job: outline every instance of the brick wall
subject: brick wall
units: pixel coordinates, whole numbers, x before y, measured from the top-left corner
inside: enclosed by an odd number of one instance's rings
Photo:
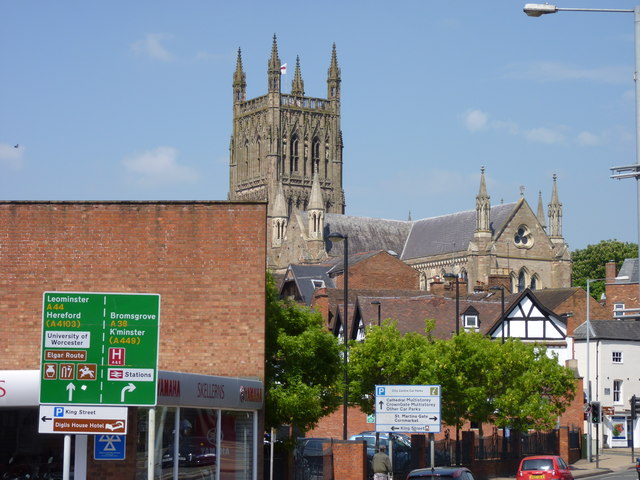
[[[210,375],[252,377],[264,381],[265,295],[266,253],[265,249],[266,203],[197,202],[0,202],[0,365],[0,369],[39,369],[40,361],[43,291],[156,293],[161,295],[159,368]],[[126,462],[89,462],[88,468],[94,478],[134,478],[123,473],[135,460],[135,420],[130,420]],[[258,467],[261,474],[262,456],[258,451]],[[259,429],[264,420],[259,417]]]
[[[161,318],[159,368],[225,376],[251,376],[264,378],[264,349],[265,205],[218,202],[160,203],[0,202],[0,339],[0,369],[39,369],[42,314],[42,295],[44,291],[66,291],[156,293],[161,294]]]
[[[366,442],[333,441],[333,480],[364,480],[366,477]]]
[[[371,257],[353,264],[349,266],[349,289],[394,290],[419,290],[419,272],[395,257],[386,252],[383,251]],[[343,276],[341,275],[335,278],[336,284],[336,288],[343,288]],[[357,255],[350,256],[353,262]]]

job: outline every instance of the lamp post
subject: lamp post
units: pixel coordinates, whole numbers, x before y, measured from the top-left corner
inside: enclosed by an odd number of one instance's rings
[[[377,305],[377,324],[380,328],[381,324],[381,302],[376,300],[371,302],[371,305]]]
[[[554,5],[544,4],[526,4],[523,10],[529,16],[535,17],[560,11],[606,12],[617,13],[634,13],[634,38],[635,54],[634,77],[635,84],[636,148],[636,164],[609,168],[612,172],[611,178],[617,179],[632,178],[636,179],[637,200],[638,242],[638,258],[640,258],[640,78],[638,77],[640,74],[640,6],[635,6],[634,9],[582,8],[559,8]],[[640,290],[640,281],[638,289]]]
[[[331,241],[336,243],[344,241],[344,246],[343,273],[344,277],[343,288],[344,292],[343,309],[344,315],[343,326],[344,348],[344,383],[343,406],[343,440],[347,440],[348,433],[347,424],[348,392],[348,236],[340,233],[330,233],[328,237]]]
[[[593,282],[605,280],[603,277],[598,279],[587,279],[586,281],[587,287],[586,292],[586,327],[587,331],[586,336],[586,361],[587,391],[587,404],[589,407],[588,413],[587,454],[588,461],[592,463],[592,412],[591,408],[592,400],[591,386],[590,369],[590,302],[591,298],[590,291],[590,286]],[[598,453],[596,449],[596,461],[598,461]]]

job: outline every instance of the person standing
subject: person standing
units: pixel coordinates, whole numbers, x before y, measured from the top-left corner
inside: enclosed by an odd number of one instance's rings
[[[386,453],[386,445],[380,445],[378,453],[375,454],[372,459],[372,468],[374,475],[374,480],[387,480],[392,473],[392,469],[391,462],[389,457]]]

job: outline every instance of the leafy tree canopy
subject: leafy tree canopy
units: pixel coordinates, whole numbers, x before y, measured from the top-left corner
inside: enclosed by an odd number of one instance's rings
[[[325,328],[323,319],[319,313],[291,302],[280,300],[273,277],[267,273],[266,312],[266,344],[265,348],[266,368],[265,376],[266,390],[266,409],[265,429],[276,428],[282,425],[292,425],[304,432],[314,427],[320,418],[336,410],[340,404],[342,364],[342,349],[337,339]]]
[[[442,386],[441,407],[443,421],[448,425],[461,427],[465,421],[494,424],[524,430],[531,428],[547,429],[554,426],[557,418],[567,407],[575,395],[574,375],[571,370],[558,364],[557,359],[547,356],[545,347],[511,339],[503,344],[478,333],[463,333],[448,340],[435,340],[429,335],[433,322],[427,322],[426,336],[415,333],[399,334],[395,323],[387,321],[383,327],[369,327],[364,342],[351,345],[349,367],[351,400],[367,413],[373,413],[374,389],[375,384],[407,384],[422,385],[437,384]]]
[[[628,242],[623,242],[615,240],[604,240],[595,245],[589,245],[583,249],[577,249],[572,254],[573,266],[572,281],[572,285],[587,288],[587,279],[596,279],[605,278],[606,274],[605,269],[605,265],[610,261],[616,261],[616,270],[619,270],[623,262],[627,258],[637,258],[638,254],[638,248],[637,244]],[[595,299],[599,300],[605,289],[604,281],[590,282],[590,293]]]

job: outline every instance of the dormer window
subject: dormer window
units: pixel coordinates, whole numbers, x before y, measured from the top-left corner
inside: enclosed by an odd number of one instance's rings
[[[463,316],[464,328],[467,330],[478,330],[479,325],[478,320],[478,316],[476,315],[465,315]]]
[[[324,288],[325,286],[325,282],[322,280],[311,280],[312,284],[314,287],[314,289],[320,288]]]

